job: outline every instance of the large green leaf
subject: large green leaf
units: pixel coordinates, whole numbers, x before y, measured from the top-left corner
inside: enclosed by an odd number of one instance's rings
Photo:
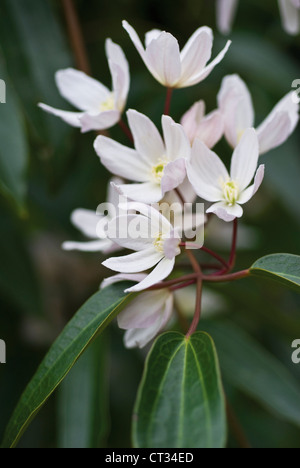
[[[141,448],[223,448],[226,441],[226,422],[224,398],[217,356],[212,339],[206,333],[196,332],[188,341],[182,334],[175,332],[170,332],[160,336],[155,343],[148,357],[144,374],[139,390],[134,413],[133,430],[134,447]]]
[[[274,414],[289,422],[300,426],[300,386],[295,379],[284,366],[284,365],[245,332],[241,329],[232,323],[227,321],[206,323],[204,327],[212,336],[216,343],[217,350],[220,357],[220,364],[224,378],[236,387],[259,402]]]
[[[289,254],[274,254],[262,258],[255,262],[252,266],[250,270],[251,274],[257,276],[263,276],[278,281],[283,284],[293,288],[300,292],[300,256]]]
[[[30,422],[34,417],[49,397],[62,381],[91,342],[113,319],[132,296],[125,295],[124,290],[127,285],[123,283],[119,283],[111,286],[97,293],[87,301],[65,328],[51,348],[38,370],[30,382],[22,396],[9,423],[2,443],[2,447],[14,447]]]
[[[6,86],[6,103],[0,104],[0,190],[14,200],[18,207],[22,207],[26,192],[25,175],[25,171],[27,164],[28,152],[27,143],[23,119],[19,103],[16,97],[15,92],[8,79],[6,69],[0,55],[0,78],[5,80]]]
[[[58,442],[59,448],[97,448],[103,445],[109,426],[109,407],[108,400],[109,387],[108,356],[108,337],[105,333],[98,337],[80,358],[73,368],[61,384],[58,394]]]

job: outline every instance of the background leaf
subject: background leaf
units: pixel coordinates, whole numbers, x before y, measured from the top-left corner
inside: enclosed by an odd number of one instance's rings
[[[25,390],[8,425],[2,445],[4,447],[8,447],[15,446],[25,429],[41,407],[61,382],[96,335],[106,327],[121,310],[129,298],[124,292],[127,284],[119,283],[103,290],[94,295],[77,313],[63,331],[53,345],[36,373]]]
[[[262,258],[255,262],[252,266],[250,270],[252,275],[259,276],[263,276],[278,281],[283,284],[290,287],[294,288],[300,292],[300,256],[289,254],[274,254]]]
[[[155,343],[148,357],[142,381],[139,390],[134,413],[133,436],[135,448],[219,448],[224,447],[226,440],[226,430],[224,397],[219,370],[218,360],[212,339],[206,333],[195,333],[188,341],[181,333],[169,332],[159,337]]]

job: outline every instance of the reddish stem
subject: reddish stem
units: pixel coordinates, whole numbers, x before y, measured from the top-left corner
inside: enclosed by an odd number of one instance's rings
[[[172,88],[167,88],[167,91],[165,104],[164,111],[164,115],[169,115],[170,113],[171,102],[172,98],[173,90]]]
[[[233,231],[232,244],[229,262],[228,263],[228,272],[230,272],[233,268],[235,264],[236,256],[237,241],[238,225],[238,218],[235,218],[234,222],[233,220]]]
[[[217,275],[212,275],[208,276],[204,275],[202,276],[203,281],[212,282],[227,282],[245,278],[249,276],[250,274],[250,270],[248,269],[246,270],[245,270],[230,274],[226,275],[225,274],[221,275],[215,274]]]

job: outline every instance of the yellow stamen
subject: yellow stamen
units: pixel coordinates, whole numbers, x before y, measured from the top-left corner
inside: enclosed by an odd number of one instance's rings
[[[115,108],[115,104],[114,93],[110,93],[109,97],[104,101],[101,104],[100,109],[102,112],[107,111],[114,110]]]
[[[228,182],[223,183],[223,191],[224,197],[227,203],[231,206],[235,204],[238,199],[239,195],[239,189],[238,185],[235,181],[231,180],[227,181]]]
[[[152,167],[151,173],[153,178],[155,182],[160,184],[163,176],[165,167],[169,162],[168,160],[159,158],[157,165]]]

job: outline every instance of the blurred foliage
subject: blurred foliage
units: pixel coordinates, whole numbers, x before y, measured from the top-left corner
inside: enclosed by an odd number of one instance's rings
[[[1,216],[0,239],[0,338],[7,342],[7,365],[0,366],[0,436],[18,398],[49,346],[67,321],[97,287],[105,273],[101,266],[101,255],[63,253],[60,248],[62,240],[81,238],[68,221],[71,211],[78,207],[94,209],[105,197],[108,174],[100,165],[92,147],[94,134],[82,135],[54,117],[46,115],[36,105],[41,101],[57,107],[68,108],[56,89],[53,75],[57,69],[75,65],[75,60],[71,49],[61,2],[57,0],[2,0],[0,7],[0,78],[7,80],[7,105],[0,104],[0,202]],[[147,31],[156,27],[173,32],[182,45],[197,27],[204,24],[215,28],[214,2],[187,0],[114,0],[78,0],[76,4],[94,77],[110,86],[110,77],[104,50],[105,37],[110,37],[122,46],[128,58],[132,74],[132,82],[128,106],[148,114],[158,125],[163,107],[165,91],[148,73],[120,22],[125,18],[134,25],[141,36]],[[196,100],[205,99],[209,111],[216,107],[216,95],[225,74],[238,73],[247,82],[252,94],[259,124],[282,96],[290,90],[292,81],[300,76],[299,53],[300,39],[287,36],[282,29],[277,4],[274,0],[242,0],[232,36],[233,44],[225,60],[204,83],[189,89],[175,92],[171,115],[177,120]],[[247,208],[242,224],[251,229],[250,249],[241,249],[237,265],[246,268],[259,257],[276,252],[300,253],[300,175],[299,134],[297,130],[286,144],[262,158],[267,167],[265,184]],[[211,288],[224,296],[227,306],[223,313],[269,353],[299,382],[300,367],[291,363],[291,342],[300,336],[300,296],[266,280],[249,279],[229,285],[217,285]],[[110,432],[106,440],[109,447],[130,447],[130,419],[145,352],[125,351],[122,342],[122,333],[113,328],[108,360],[107,383],[110,378]],[[229,360],[225,380],[227,393],[252,443],[258,447],[300,447],[300,431],[295,424],[283,421],[282,415],[270,413],[254,395],[243,392],[238,379],[228,379],[232,371]],[[52,447],[64,444],[64,434],[57,431],[65,389],[57,402],[57,396],[52,397],[20,443],[25,447]],[[230,159],[230,150],[224,141],[216,149],[226,162]],[[215,54],[227,40],[216,32]],[[126,143],[119,129],[115,128],[110,131],[112,137]],[[227,254],[228,250],[224,242],[214,240],[220,253]],[[232,340],[230,351],[239,356],[239,345]],[[73,435],[83,438],[86,427],[81,434]],[[207,245],[211,243],[208,232]]]

